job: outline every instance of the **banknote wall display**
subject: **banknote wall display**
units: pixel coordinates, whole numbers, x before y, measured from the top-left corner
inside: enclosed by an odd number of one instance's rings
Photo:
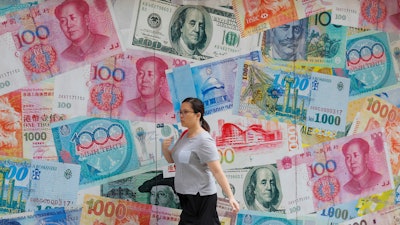
[[[174,144],[188,127],[182,127],[180,111],[182,99],[196,97],[203,101],[205,108],[204,118],[210,126],[210,135],[215,140],[220,164],[235,198],[240,204],[240,211],[235,215],[221,187],[217,184],[217,211],[221,225],[400,225],[399,205],[400,201],[400,0],[96,0],[1,0],[0,9],[0,225],[32,224],[111,225],[133,224],[148,225],[179,225],[182,208],[179,197],[175,190],[175,164],[165,161],[161,147],[164,140],[171,137]]]

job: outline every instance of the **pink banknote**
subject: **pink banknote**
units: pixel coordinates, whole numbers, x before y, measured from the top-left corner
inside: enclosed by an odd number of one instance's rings
[[[58,1],[46,1],[30,8],[10,13],[6,15],[0,26],[0,35],[12,35],[13,42],[7,42],[6,45],[15,45],[16,49],[15,51],[2,56],[6,61],[18,59],[22,63],[24,76],[20,76],[20,68],[7,68],[7,71],[1,71],[0,83],[4,84],[9,87],[8,91],[16,90],[11,87],[18,87],[18,83],[23,82],[30,84],[49,78],[72,69],[101,59],[122,52],[122,47],[114,23],[112,13],[109,5],[106,0],[90,0],[68,1],[56,0]],[[18,79],[13,78],[18,75]]]
[[[332,22],[336,24],[341,25],[362,28],[366,29],[381,30],[388,32],[397,32],[400,28],[400,1],[396,0],[360,0],[356,1],[340,0],[336,0],[332,12]]]
[[[191,63],[185,59],[177,57],[138,49],[134,50],[130,49],[122,54],[114,55],[91,65],[90,80],[88,83],[88,97],[89,95],[87,116],[107,117],[139,121],[174,123],[176,120],[165,72],[169,68],[173,68]]]
[[[383,129],[375,129],[358,134],[349,136],[318,144],[306,149],[304,154],[300,154],[293,157],[284,157],[276,162],[277,164],[282,184],[295,184],[295,186],[291,185],[282,185],[283,194],[287,200],[284,204],[286,204],[287,214],[290,216],[302,215],[326,208],[333,205],[343,203],[363,197],[393,189],[394,185],[388,157],[389,147],[386,142],[385,133]]]

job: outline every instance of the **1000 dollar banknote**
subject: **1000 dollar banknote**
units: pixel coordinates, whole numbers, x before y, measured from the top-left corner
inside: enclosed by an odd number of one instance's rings
[[[252,50],[257,50],[260,45],[260,33],[246,38],[241,38],[236,23],[233,11],[223,8],[212,8],[207,6],[195,5],[187,5],[181,6],[172,4],[167,2],[151,0],[141,0],[136,2],[132,24],[131,45],[144,47],[150,49],[197,60],[202,60],[215,57],[219,57],[228,54],[243,54]]]
[[[288,185],[282,185],[283,192],[286,198],[287,214],[291,216],[303,215],[327,208],[337,204],[344,203],[374,194],[379,193],[393,189],[394,185],[392,173],[390,169],[388,156],[389,148],[386,142],[385,132],[381,129],[376,129],[355,135],[348,136],[327,142],[315,145],[305,150],[304,154],[300,154],[293,157],[285,157],[277,161],[280,179],[283,184],[288,184],[294,181],[295,187]]]
[[[177,127],[170,124],[159,124],[148,122],[137,122],[133,121],[101,118],[83,117],[76,118],[67,120],[52,124],[52,131],[59,161],[62,162],[78,164],[82,166],[80,182],[81,187],[86,186],[91,186],[129,177],[133,175],[146,171],[159,166],[166,166],[167,162],[163,159],[161,151],[161,144],[164,138],[172,137],[178,141],[179,133]]]
[[[315,72],[309,72],[307,69],[291,71],[291,67],[279,66],[275,66],[270,64],[245,61],[242,68],[238,68],[238,75],[236,76],[235,91],[235,95],[233,103],[233,113],[242,116],[252,117],[271,120],[274,119],[284,122],[289,122],[295,124],[305,124],[313,127],[330,130],[344,131],[346,123],[346,118],[349,84],[349,79],[327,75]]]
[[[75,3],[58,1],[47,1],[32,7],[7,14],[1,24],[0,29],[0,45],[7,49],[3,57],[4,61],[11,63],[7,66],[2,68],[0,72],[0,94],[4,94],[22,87],[28,84],[32,84],[78,67],[101,59],[122,52],[122,47],[114,23],[113,16],[107,1],[103,0],[99,1],[93,0],[82,1],[78,4],[83,7],[85,13],[83,15],[66,11]],[[76,24],[72,27],[71,17],[91,22]]]

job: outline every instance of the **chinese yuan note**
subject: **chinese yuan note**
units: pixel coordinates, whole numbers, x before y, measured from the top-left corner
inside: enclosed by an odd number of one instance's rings
[[[292,185],[282,185],[283,192],[287,200],[286,204],[287,214],[290,216],[302,215],[323,209],[335,205],[389,190],[394,187],[393,179],[388,158],[388,147],[383,129],[375,129],[358,134],[345,137],[315,145],[305,150],[304,154],[299,154],[293,157],[284,157],[277,161],[280,179],[283,184],[294,183],[295,187]]]
[[[0,88],[0,95],[18,89],[24,84],[28,85],[49,78],[78,67],[101,59],[122,52],[122,48],[114,22],[113,16],[108,1],[102,0],[68,1],[56,0],[58,1],[46,1],[26,9],[19,10],[5,15],[5,19],[0,25],[1,44],[7,49],[6,53],[3,57],[10,65],[2,68],[0,79],[0,83],[6,84],[4,88]],[[75,23],[70,18],[86,21],[85,23]],[[78,11],[78,6],[83,11]]]

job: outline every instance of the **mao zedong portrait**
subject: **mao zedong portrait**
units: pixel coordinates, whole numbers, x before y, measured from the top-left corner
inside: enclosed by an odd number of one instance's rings
[[[180,11],[176,18],[171,26],[170,32],[171,40],[172,47],[176,50],[177,54],[182,56],[200,60],[210,58],[202,55],[201,52],[207,45],[207,33],[212,30],[210,18],[209,14],[201,7],[189,6]]]
[[[270,165],[265,166],[257,167],[252,171],[252,174],[250,170],[250,176],[249,181],[247,187],[245,185],[245,200],[249,210],[265,211],[270,212],[277,212],[282,213],[285,211],[277,209],[279,205],[281,200],[280,191],[280,184],[277,169]]]
[[[163,174],[159,174],[151,179],[146,181],[140,186],[139,186],[138,190],[143,193],[150,193],[149,201],[151,205],[156,205],[170,208],[174,208],[179,209],[180,205],[179,198],[175,191],[174,184],[174,178],[172,177],[167,178],[163,178]]]
[[[342,150],[345,157],[345,162],[348,170],[350,174],[351,178],[345,185],[344,183],[343,189],[348,192],[354,194],[362,194],[363,190],[367,190],[379,185],[382,178],[381,174],[374,171],[369,168],[368,163],[372,162],[369,158],[369,153],[370,147],[367,141],[361,138],[355,138],[343,145]]]
[[[101,50],[105,48],[109,40],[109,37],[92,32],[89,27],[90,18],[89,17],[89,6],[87,2],[83,0],[66,0],[55,8],[55,15],[65,36],[72,42],[61,54],[62,57],[70,61],[77,62],[83,61],[98,54]]]
[[[306,59],[306,45],[305,40],[308,27],[307,17],[304,19],[298,20],[273,28],[266,31],[266,40],[268,44],[271,49],[271,58],[277,59],[291,61],[295,60]]]
[[[161,92],[163,86],[167,84],[165,70],[167,70],[168,66],[165,61],[158,57],[152,56],[148,56],[150,57],[140,58],[136,63],[136,67],[137,71],[136,80],[137,90],[140,96],[136,98],[128,100],[126,103],[128,109],[133,112],[137,115],[143,117],[150,115],[159,114],[167,114],[173,111],[173,107],[171,102],[164,98]]]

